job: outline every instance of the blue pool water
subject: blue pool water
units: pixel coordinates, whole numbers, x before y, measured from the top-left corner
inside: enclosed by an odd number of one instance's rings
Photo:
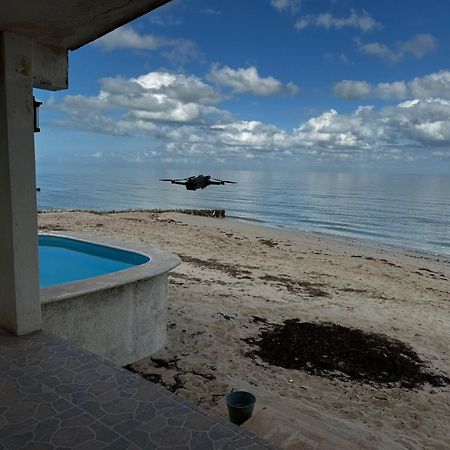
[[[80,280],[126,269],[148,262],[149,258],[143,255],[114,248],[84,242],[73,239],[51,236],[39,236],[40,287],[43,288],[51,286]]]

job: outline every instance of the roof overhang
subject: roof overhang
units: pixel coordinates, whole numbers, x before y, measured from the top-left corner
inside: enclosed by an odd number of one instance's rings
[[[151,11],[169,2],[170,0],[36,0],[27,0],[9,1],[5,0],[0,2],[0,31],[8,31],[30,37],[35,43],[45,46],[67,50],[74,50]]]
[[[68,85],[68,50],[75,50],[91,42],[125,24],[167,3],[172,0],[21,0],[15,1],[1,0],[0,5],[0,32],[7,32],[24,36],[32,42],[32,70],[34,87],[49,90],[67,89]]]

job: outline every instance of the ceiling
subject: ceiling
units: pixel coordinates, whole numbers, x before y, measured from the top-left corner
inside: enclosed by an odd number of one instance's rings
[[[0,5],[0,30],[14,32],[31,37],[35,42],[51,47],[70,50],[74,50],[98,38],[138,17],[151,11],[172,0],[21,0],[11,1],[1,0]]]

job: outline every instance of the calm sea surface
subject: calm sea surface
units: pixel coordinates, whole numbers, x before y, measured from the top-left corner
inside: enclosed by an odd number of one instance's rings
[[[225,209],[227,216],[260,221],[262,225],[275,226],[324,233],[363,240],[375,244],[392,245],[444,255],[450,255],[450,176],[357,174],[353,173],[286,173],[242,171],[214,171],[213,176],[238,181],[237,185],[211,186],[204,190],[188,191],[183,187],[160,182],[159,178],[187,176],[195,173],[134,167],[66,166],[59,165],[47,166],[41,163],[38,167],[37,178],[41,191],[38,195],[38,208],[43,209],[87,209],[102,210],[140,208],[202,208]]]

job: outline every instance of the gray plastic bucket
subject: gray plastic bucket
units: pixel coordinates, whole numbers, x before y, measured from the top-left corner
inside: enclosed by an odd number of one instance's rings
[[[232,391],[226,396],[226,400],[229,416],[231,422],[237,425],[241,425],[246,421],[252,416],[254,406],[256,399],[254,395],[248,392],[244,391]]]

